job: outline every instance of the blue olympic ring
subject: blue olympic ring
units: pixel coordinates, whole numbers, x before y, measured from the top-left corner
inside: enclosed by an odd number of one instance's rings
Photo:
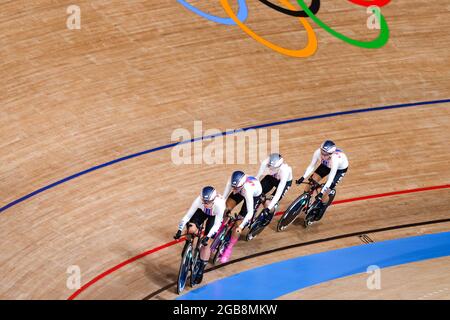
[[[215,22],[219,24],[230,25],[236,25],[236,23],[230,18],[223,18],[214,16],[206,13],[198,9],[190,4],[184,0],[176,0],[182,5],[189,10],[206,19]],[[246,0],[238,0],[239,10],[237,16],[240,21],[243,22],[247,19],[248,15],[248,10],[246,2]]]

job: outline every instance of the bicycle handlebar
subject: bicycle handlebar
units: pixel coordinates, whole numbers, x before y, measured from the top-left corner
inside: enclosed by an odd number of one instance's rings
[[[307,182],[301,182],[301,184],[305,184],[313,186],[320,187],[324,185],[324,184],[319,183],[314,181],[313,182],[309,181]]]

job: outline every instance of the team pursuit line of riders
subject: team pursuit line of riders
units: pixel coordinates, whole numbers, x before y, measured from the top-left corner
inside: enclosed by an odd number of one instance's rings
[[[211,253],[215,251],[214,262],[219,259],[223,263],[229,261],[234,246],[245,228],[249,229],[247,240],[251,239],[270,223],[275,214],[280,202],[292,185],[293,176],[292,169],[279,153],[274,153],[262,162],[258,173],[255,177],[240,171],[233,172],[221,196],[213,186],[205,186],[179,224],[175,239],[181,239],[183,229],[186,227],[186,242],[182,252],[182,257],[195,236],[199,235],[199,231],[204,230],[203,237],[199,239],[199,258],[196,262],[196,273],[191,275],[191,284],[195,285],[201,283],[204,270],[210,259]],[[278,224],[278,231],[284,230],[297,216],[302,211],[306,214],[305,227],[321,219],[335,197],[336,187],[342,180],[348,169],[348,159],[344,152],[336,146],[332,140],[325,140],[313,155],[312,160],[302,177],[295,181],[297,185],[304,183],[306,186],[303,194],[298,197],[287,209]],[[237,215],[232,216],[231,211],[243,201],[241,209]],[[257,210],[263,204],[263,209],[258,216]],[[319,182],[328,176],[324,184]]]

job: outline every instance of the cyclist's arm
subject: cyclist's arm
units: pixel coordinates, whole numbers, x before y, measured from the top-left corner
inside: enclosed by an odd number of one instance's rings
[[[269,160],[269,158],[266,159],[262,162],[259,170],[257,175],[256,176],[256,177],[259,181],[264,174],[264,172],[268,164]]]
[[[318,149],[314,152],[312,160],[310,164],[307,168],[303,176],[305,179],[310,176],[313,172],[315,168],[316,163],[319,161],[320,161],[320,149]]]
[[[194,214],[198,208],[201,208],[201,201],[200,197],[197,197],[192,204],[190,208],[180,222],[179,225],[178,229],[181,231]]]
[[[225,206],[225,202],[222,204],[217,205],[215,212],[214,224],[207,236],[207,237],[211,238],[219,229],[221,225],[223,219],[223,215],[226,207]]]
[[[269,210],[272,210],[276,204],[277,204],[281,197],[286,186],[289,174],[287,171],[283,172],[280,178],[280,181],[276,191],[275,195],[271,201],[268,207]]]
[[[331,163],[331,169],[326,183],[322,189],[321,192],[323,193],[327,191],[330,187],[336,175],[338,166],[338,161],[337,159],[333,157]]]
[[[240,223],[239,228],[243,229],[246,224],[252,217],[253,216],[254,200],[251,192],[247,192],[246,190],[245,195],[245,203],[247,211],[246,215],[243,220],[241,224]]]
[[[224,198],[227,199],[231,191],[231,180],[228,180],[228,181],[223,194]]]

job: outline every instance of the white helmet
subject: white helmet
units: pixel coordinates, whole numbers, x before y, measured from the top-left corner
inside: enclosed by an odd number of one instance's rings
[[[244,172],[240,171],[234,171],[231,178],[231,186],[234,188],[241,188],[244,184],[245,183],[247,178]]]
[[[270,155],[269,158],[268,166],[274,168],[278,168],[284,163],[284,159],[282,157],[279,153],[274,153]]]
[[[330,140],[327,140],[323,142],[321,146],[321,150],[326,153],[331,154],[335,152],[337,148],[334,142]]]

